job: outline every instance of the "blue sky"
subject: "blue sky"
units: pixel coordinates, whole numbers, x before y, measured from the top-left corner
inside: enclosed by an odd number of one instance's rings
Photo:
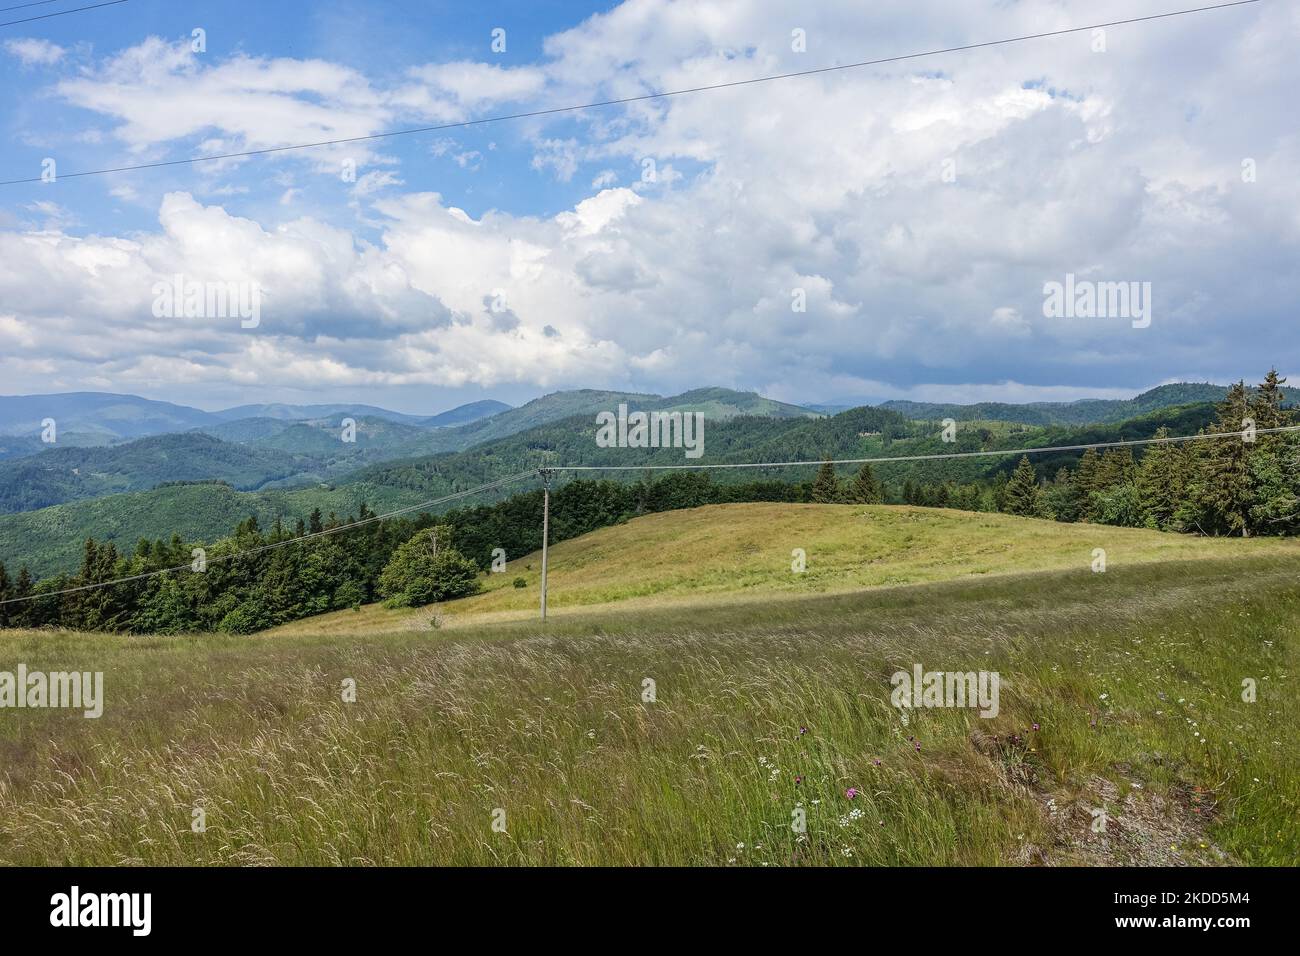
[[[1300,289],[1300,147],[1293,119],[1300,17],[1294,5],[1262,4],[958,54],[618,107],[237,160],[0,188],[0,392],[125,391],[211,408],[246,402],[363,401],[421,413],[488,396],[516,403],[555,388],[610,387],[669,393],[709,384],[751,389],[788,401],[847,402],[895,397],[1015,401],[1125,395],[1170,380],[1258,379],[1270,364],[1300,374],[1294,307]],[[810,9],[761,0],[630,0],[624,3],[134,0],[117,6],[0,28],[0,180],[38,175],[47,156],[64,173],[435,125],[909,53],[1176,9],[1177,2],[856,2],[832,0]],[[1044,285],[1069,275],[1091,283],[1151,283],[1151,324],[1140,327],[1122,315],[1044,316]],[[198,283],[257,286],[262,310],[255,329],[223,315],[156,315],[156,283],[178,274]],[[0,22],[80,4],[66,1],[0,15]],[[206,50],[191,48],[194,29],[205,30]],[[505,52],[491,48],[496,28],[505,30]]]
[[[206,30],[206,58],[219,63],[240,55],[264,58],[320,59],[349,68],[379,84],[399,84],[409,64],[479,60],[504,68],[538,61],[545,38],[611,5],[516,2],[480,4],[399,0],[312,3],[300,0],[273,3],[226,0],[220,3],[167,0],[133,0],[121,5],[2,29],[0,42],[16,39],[10,33],[37,36],[69,51],[53,71],[14,56],[0,57],[0,73],[5,91],[6,179],[39,171],[41,160],[56,148],[61,168],[69,172],[137,163],[131,152],[108,142],[77,142],[85,129],[112,129],[96,111],[67,106],[49,90],[51,76],[69,74],[68,66],[94,64],[103,54],[136,46],[146,34],[172,39],[189,38],[196,27]],[[522,214],[547,215],[572,206],[590,193],[585,182],[563,181],[530,167],[534,152],[516,123],[390,140],[382,150],[399,163],[411,189],[438,191],[475,217],[494,207]],[[69,194],[57,197],[88,223],[109,218],[133,230],[157,225],[157,207],[113,202],[100,181],[65,185]],[[194,172],[185,169],[120,175],[108,179],[158,199],[168,191],[194,189]],[[239,207],[247,213],[277,202],[284,193],[273,161],[238,178],[249,191]],[[329,207],[342,199],[333,184],[301,183],[311,202]],[[58,4],[0,15],[0,21],[85,5],[84,0],[60,0]],[[491,52],[492,29],[507,29],[505,53]],[[197,144],[199,137],[182,138],[166,158],[193,154],[183,146]],[[556,122],[549,126],[558,136],[576,124]],[[480,154],[471,162],[457,160],[469,153]],[[631,165],[625,175],[640,175]]]

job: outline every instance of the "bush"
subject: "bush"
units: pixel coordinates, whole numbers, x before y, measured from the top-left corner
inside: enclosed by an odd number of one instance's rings
[[[513,582],[513,586],[518,589],[526,588],[527,584],[525,578],[521,577],[517,577]]]
[[[1138,489],[1132,485],[1119,485],[1102,491],[1093,492],[1092,499],[1098,523],[1127,527],[1144,527],[1145,518]]]
[[[416,607],[476,593],[480,588],[477,565],[450,546],[450,527],[436,526],[419,532],[396,550],[379,578],[378,591],[388,607]]]

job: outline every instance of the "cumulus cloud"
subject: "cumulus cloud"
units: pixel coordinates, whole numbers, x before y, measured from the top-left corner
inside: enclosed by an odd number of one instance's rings
[[[474,218],[436,192],[403,192],[396,172],[358,181],[354,193],[376,225],[373,243],[320,218],[269,221],[169,194],[152,234],[75,236],[64,228],[0,232],[0,332],[27,361],[128,381],[312,382],[353,386],[441,385],[630,386],[668,391],[707,383],[760,388],[797,400],[899,396],[1043,398],[1127,393],[1163,379],[1256,376],[1272,361],[1300,367],[1292,326],[1300,245],[1300,143],[1285,122],[1300,69],[1291,56],[1300,28],[1294,9],[1263,7],[1111,30],[1106,53],[1094,53],[1085,34],[662,100],[522,126],[536,170],[567,184],[591,182],[591,193],[548,215],[491,209]],[[1049,30],[1133,12],[1117,3],[1066,6],[826,3],[793,14],[776,2],[630,0],[547,40],[538,64],[514,68],[461,61],[413,68],[389,89],[352,69],[320,61],[241,57],[201,64],[181,45],[152,40],[58,86],[62,95],[117,122],[113,134],[141,151],[197,134],[250,147],[368,133],[408,116],[455,122],[517,100],[539,107],[719,83],[832,63]],[[177,327],[140,317],[152,277],[182,270],[264,282],[268,296],[262,329]],[[1151,281],[1156,305],[1151,327],[1137,330],[1123,317],[1069,321],[1043,315],[1043,284],[1070,274],[1100,281]],[[482,159],[449,139],[430,147],[466,166]],[[807,31],[807,53],[790,49],[793,27]],[[640,174],[648,157],[658,173],[649,183]],[[1259,175],[1242,179],[1247,157]]]

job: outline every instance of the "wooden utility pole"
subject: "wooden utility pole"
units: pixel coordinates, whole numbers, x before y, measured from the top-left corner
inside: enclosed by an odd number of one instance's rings
[[[541,570],[541,583],[540,612],[542,621],[546,621],[547,605],[547,578],[548,556],[549,522],[549,495],[550,473],[548,469],[543,468],[538,470],[543,480],[544,492],[543,532]]]

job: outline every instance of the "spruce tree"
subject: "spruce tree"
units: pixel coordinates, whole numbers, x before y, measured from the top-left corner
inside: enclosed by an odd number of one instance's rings
[[[839,482],[833,465],[828,457],[823,463],[814,481],[811,491],[811,501],[818,503],[832,503],[838,501],[840,495]]]
[[[1138,469],[1137,481],[1138,495],[1146,526],[1159,529],[1173,528],[1175,516],[1184,493],[1186,463],[1181,449],[1176,445],[1169,443],[1156,443],[1148,446]],[[1168,427],[1161,426],[1153,436],[1160,439],[1169,437]]]
[[[1251,445],[1240,437],[1243,420],[1251,416],[1243,380],[1233,385],[1218,407],[1218,421],[1212,428],[1211,433],[1225,436],[1205,440],[1200,458],[1201,472],[1195,486],[1196,505],[1209,533],[1248,536],[1250,532],[1250,513],[1254,500],[1250,470]]]
[[[1022,457],[1005,488],[1003,510],[1008,514],[1031,517],[1040,517],[1044,515],[1036,472],[1026,455]]]
[[[854,503],[869,504],[875,504],[882,503],[884,499],[884,489],[876,477],[869,463],[864,463],[849,486],[848,495],[850,501]]]
[[[1094,448],[1089,448],[1084,453],[1079,463],[1074,479],[1079,500],[1078,520],[1085,521],[1093,520],[1095,509],[1093,493],[1102,490],[1101,457]]]
[[[1254,446],[1248,450],[1252,498],[1249,515],[1250,526],[1264,533],[1293,533],[1300,529],[1300,437],[1293,433],[1258,434]],[[1283,409],[1284,394],[1281,387],[1285,382],[1274,369],[1269,372],[1249,402],[1250,416],[1259,430],[1283,427],[1293,424],[1293,414]]]

